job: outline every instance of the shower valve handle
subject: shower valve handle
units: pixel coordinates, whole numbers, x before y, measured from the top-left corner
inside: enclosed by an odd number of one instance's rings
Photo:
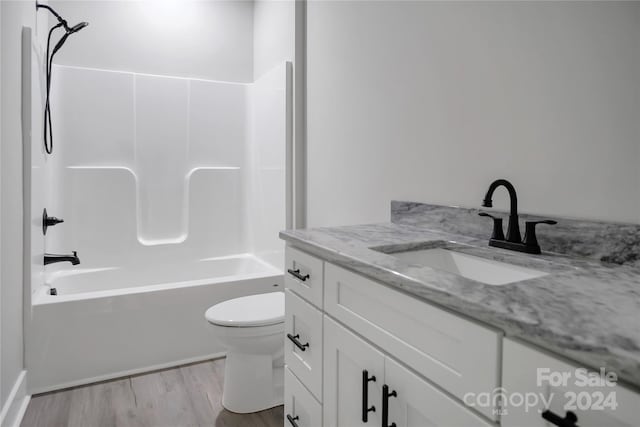
[[[57,224],[65,222],[63,221],[65,220],[50,216],[49,217],[46,209],[46,207],[43,211],[42,222],[42,226],[43,234],[46,235],[48,227],[57,225]]]

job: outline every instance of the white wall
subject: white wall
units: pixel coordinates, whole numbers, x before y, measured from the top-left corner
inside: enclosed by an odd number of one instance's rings
[[[49,2],[71,25],[84,20],[90,25],[70,38],[64,48],[56,56],[56,64],[104,69],[239,82],[251,82],[253,77],[253,2],[247,1],[146,0],[142,1],[63,1],[53,0]]]
[[[0,253],[2,257],[1,262],[1,313],[2,363],[0,375],[1,382],[0,397],[3,406],[23,366],[22,339],[22,189],[22,158],[21,146],[22,140],[20,115],[21,109],[21,39],[22,25],[32,23],[34,18],[33,7],[27,12],[19,2],[2,2],[2,20],[1,24],[2,36],[2,60],[2,121],[1,174],[2,232]]]
[[[23,281],[23,200],[22,157],[23,137],[28,144],[32,135],[40,141],[41,97],[36,83],[34,86],[33,113],[39,122],[32,127],[31,134],[24,135],[22,129],[22,40],[23,26],[31,27],[36,45],[32,46],[34,52],[38,52],[38,43],[42,42],[47,19],[40,14],[36,15],[34,3],[26,1],[0,1],[1,19],[0,30],[1,56],[0,60],[1,112],[0,183],[1,222],[0,261],[0,326],[0,408],[7,410],[3,415],[8,417],[15,416],[16,405],[20,405],[20,396],[15,396],[16,401],[12,402],[8,401],[12,389],[23,390],[17,387],[23,367],[23,297],[25,297]],[[5,418],[4,422],[10,422],[9,418]]]
[[[0,195],[0,322],[2,318],[2,290],[3,286],[2,275],[2,247],[1,243],[2,229],[2,219],[3,215],[2,210],[2,206],[1,193]],[[3,136],[1,131],[3,127],[2,104],[1,100],[3,93],[2,75],[3,61],[2,55],[0,53],[0,154],[3,144]],[[2,378],[2,347],[3,349],[2,340],[3,335],[1,325],[0,326],[0,412],[5,404],[4,390]],[[2,7],[0,3],[0,49],[2,46],[2,42],[3,38],[2,33]],[[1,161],[0,162],[0,192],[2,189],[2,173],[3,169]]]
[[[254,4],[253,25],[253,75],[255,81],[270,70],[286,61],[293,61],[295,45],[294,27],[295,11],[295,2],[291,0],[256,0]]]
[[[298,148],[304,144],[304,133],[303,129],[304,117],[304,56],[300,49],[296,50],[296,46],[300,47],[304,40],[303,20],[304,12],[305,2],[292,0],[254,0],[254,30],[253,53],[254,78],[256,82],[276,66],[286,61],[292,63],[292,103],[289,107],[292,121],[286,131],[291,133],[290,139],[291,143],[288,147],[286,155],[286,180],[287,228],[303,225],[304,215],[300,215],[305,203],[303,198],[298,195],[304,187],[303,180],[293,176],[302,174],[299,171],[304,169],[304,153]]]
[[[391,198],[478,207],[489,184],[494,178],[508,178],[517,187],[522,211],[640,223],[640,3],[544,2],[311,2],[308,6],[308,218],[310,226],[387,221]],[[495,206],[507,207],[503,198]]]

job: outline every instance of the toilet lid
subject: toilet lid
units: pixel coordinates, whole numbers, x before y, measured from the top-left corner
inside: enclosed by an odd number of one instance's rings
[[[206,311],[205,316],[208,322],[216,325],[234,327],[242,327],[265,326],[284,322],[285,306],[285,298],[283,292],[273,292],[271,293],[261,294],[237,298],[222,302],[211,307]]]

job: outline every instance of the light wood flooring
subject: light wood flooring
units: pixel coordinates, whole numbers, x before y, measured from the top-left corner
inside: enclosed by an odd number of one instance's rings
[[[22,423],[22,427],[164,427],[203,426],[228,427],[283,427],[283,406],[256,413],[242,415],[229,412],[221,406],[221,400],[224,371],[224,358],[205,362],[78,387],[37,395],[32,398]]]

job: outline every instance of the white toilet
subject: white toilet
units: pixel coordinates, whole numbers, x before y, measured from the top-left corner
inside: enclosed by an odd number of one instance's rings
[[[210,307],[205,314],[207,321],[213,325],[214,333],[227,349],[222,404],[227,410],[238,413],[247,413],[259,411],[283,404],[284,360],[284,330],[285,298],[283,292],[273,292],[228,300]]]

